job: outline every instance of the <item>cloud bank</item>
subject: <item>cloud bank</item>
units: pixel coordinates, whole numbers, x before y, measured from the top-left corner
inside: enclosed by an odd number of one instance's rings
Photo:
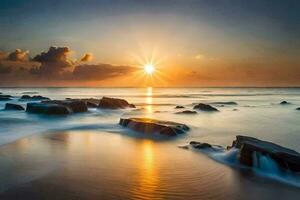
[[[47,51],[39,53],[29,60],[29,51],[24,51],[17,49],[12,52],[6,52],[0,51],[0,85],[4,86],[21,85],[47,85],[47,83],[57,83],[57,84],[69,82],[70,83],[75,81],[77,82],[100,81],[127,75],[135,71],[137,69],[131,66],[106,64],[102,63],[98,64],[81,64],[70,58],[70,54],[72,53],[71,49],[67,47],[59,47],[51,46]],[[87,62],[91,61],[93,57],[91,53],[87,53],[79,60],[82,62]]]

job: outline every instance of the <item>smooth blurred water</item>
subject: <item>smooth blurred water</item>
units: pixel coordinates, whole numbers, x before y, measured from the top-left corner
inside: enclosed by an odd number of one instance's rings
[[[1,155],[0,168],[5,172],[1,175],[0,189],[4,191],[26,182],[37,181],[37,189],[44,184],[63,191],[76,191],[82,182],[90,188],[77,193],[76,198],[94,193],[94,197],[100,198],[99,193],[110,199],[117,199],[124,196],[135,199],[183,199],[197,197],[196,199],[249,199],[256,197],[254,193],[260,194],[262,199],[268,199],[273,197],[272,191],[277,190],[277,195],[286,194],[291,199],[300,194],[300,190],[264,180],[218,163],[210,159],[200,152],[185,150],[177,147],[188,143],[192,140],[211,143],[226,146],[231,144],[236,135],[247,135],[274,142],[300,152],[300,112],[295,109],[300,106],[300,88],[294,88],[1,88],[0,93],[14,95],[12,102],[26,106],[26,102],[17,100],[25,93],[32,92],[55,99],[76,98],[99,98],[103,96],[123,98],[136,105],[137,109],[113,110],[90,109],[88,113],[76,114],[62,117],[28,114],[24,111],[0,111],[0,150]],[[184,123],[191,127],[190,131],[185,134],[170,140],[161,140],[141,134],[132,132],[118,125],[120,117],[134,117],[147,117]],[[181,110],[192,110],[194,104],[199,103],[229,102],[234,101],[237,105],[225,105],[212,104],[221,111],[217,113],[207,113],[199,111],[197,115],[180,115],[175,113]],[[186,109],[175,109],[175,105],[183,105]],[[291,102],[287,105],[279,105],[282,100]],[[232,153],[224,158],[232,162]],[[0,109],[4,108],[5,102],[0,100]],[[62,133],[55,137],[49,133]],[[243,193],[253,193],[245,197]],[[99,177],[93,181],[93,176]],[[11,145],[4,145],[16,141]],[[270,167],[267,163],[264,167]]]

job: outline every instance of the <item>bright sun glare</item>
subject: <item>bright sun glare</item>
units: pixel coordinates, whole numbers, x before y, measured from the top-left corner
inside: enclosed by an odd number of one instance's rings
[[[154,72],[155,68],[155,67],[151,64],[146,64],[145,66],[144,64],[144,69],[147,75],[148,74],[150,75]]]

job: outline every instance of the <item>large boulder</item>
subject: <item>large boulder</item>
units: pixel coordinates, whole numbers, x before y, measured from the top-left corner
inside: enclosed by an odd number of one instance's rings
[[[131,118],[127,119],[121,118],[119,122],[119,124],[123,126],[131,129],[135,131],[149,134],[153,134],[157,133],[162,135],[173,136],[187,132],[190,128],[184,124],[176,123],[177,122],[164,121],[148,118]]]
[[[6,103],[5,108],[5,110],[25,110],[21,105],[9,103]]]
[[[113,98],[103,97],[100,101],[98,107],[104,109],[120,109],[129,108],[127,107],[131,108],[135,108],[136,107],[132,104],[129,104],[126,100],[122,99]]]
[[[86,112],[88,110],[85,102],[78,100],[51,100],[47,101],[43,101],[39,103],[28,103],[27,105],[26,112],[39,114],[60,115],[64,115],[74,113]]]
[[[255,157],[259,155],[264,155],[269,157],[273,159],[278,165],[281,169],[288,170],[296,172],[300,172],[300,154],[295,151],[281,146],[270,142],[257,139],[252,137],[244,136],[236,136],[236,140],[235,140],[230,148],[236,148],[240,149],[238,159],[242,164],[249,166],[254,166],[255,160],[259,159]]]
[[[47,101],[42,101],[42,103],[47,104],[56,104],[60,105],[65,106],[73,113],[87,112],[86,111],[88,110],[87,106],[85,102],[80,100],[51,100]]]
[[[57,104],[45,103],[27,103],[27,105],[26,112],[31,113],[39,114],[54,115],[66,115],[71,113],[71,111],[68,107],[61,105]]]
[[[195,109],[207,112],[218,112],[219,110],[212,106],[207,104],[201,103],[200,103],[196,105],[195,104],[194,109]]]
[[[25,101],[37,101],[46,100],[50,100],[50,98],[41,96],[39,95],[30,96],[28,95],[24,95],[18,100]]]

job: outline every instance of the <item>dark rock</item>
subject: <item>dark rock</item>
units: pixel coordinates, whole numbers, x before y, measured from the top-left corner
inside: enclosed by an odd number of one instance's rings
[[[0,95],[0,101],[6,101],[13,100],[11,98],[7,97],[1,97]]]
[[[213,102],[210,104],[214,104],[227,105],[239,105],[235,102],[233,101],[230,101],[226,102]]]
[[[181,109],[186,107],[183,106],[179,106],[179,105],[174,108],[176,109]]]
[[[38,95],[30,96],[28,95],[24,95],[18,100],[27,101],[36,101],[47,100],[51,100],[47,97],[45,97]]]
[[[5,110],[25,110],[21,105],[9,103],[6,103],[5,108]]]
[[[288,170],[296,172],[300,172],[300,154],[295,151],[281,146],[273,143],[246,136],[236,136],[236,140],[232,144],[231,148],[237,148],[241,150],[239,154],[238,159],[240,163],[248,166],[253,166],[254,162],[255,156],[260,155],[264,155],[269,157],[273,159],[277,163],[280,168],[284,170]]]
[[[39,114],[60,115],[64,115],[74,113],[86,112],[88,110],[85,102],[78,100],[50,100],[46,101],[42,101],[41,103],[28,103],[27,105],[26,112]]]
[[[238,111],[238,109],[233,109],[233,111]]]
[[[284,105],[290,104],[290,103],[286,101],[283,101],[279,104]]]
[[[201,103],[200,103],[196,105],[195,104],[194,109],[202,110],[201,111],[211,112],[215,112],[219,111],[219,110],[212,106],[207,104]]]
[[[96,108],[99,106],[97,104],[87,101],[86,103],[87,107],[92,108]]]
[[[184,133],[189,130],[189,127],[184,124],[176,123],[177,122],[163,121],[157,120],[149,118],[131,118],[127,119],[121,118],[119,122],[119,124],[123,126],[131,129],[135,131],[150,134],[158,133],[159,134],[170,136],[177,136],[175,135],[180,134]]]
[[[212,148],[212,145],[207,143],[203,143],[194,141],[191,141],[190,144],[191,145],[195,148],[199,149]]]
[[[45,103],[27,103],[27,105],[26,112],[38,114],[56,115],[63,115],[70,114],[71,112],[71,111],[68,107],[61,105],[57,104]]]
[[[299,107],[297,108],[296,109],[296,110],[300,110],[300,107]]]
[[[65,106],[73,113],[86,112],[88,110],[87,105],[84,101],[78,100],[50,100],[48,101],[42,101],[42,103],[47,104],[56,104],[60,105]]]
[[[103,97],[100,101],[98,107],[104,109],[120,109],[129,108],[127,107],[131,108],[135,108],[135,105],[131,104],[129,104],[126,100],[122,99],[113,98]]]
[[[176,114],[197,114],[197,112],[195,111],[185,110],[181,112],[176,112]]]

